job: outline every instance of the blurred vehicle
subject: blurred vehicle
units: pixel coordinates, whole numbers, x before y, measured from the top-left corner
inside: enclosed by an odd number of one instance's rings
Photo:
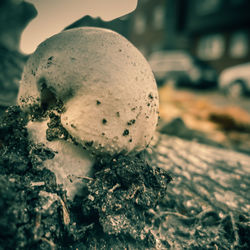
[[[221,72],[220,76],[219,77],[219,88],[227,95],[233,97],[238,97],[250,94],[250,62],[248,63],[242,64],[228,68]]]
[[[166,51],[162,50],[162,51],[153,52],[150,56],[148,61],[154,73],[158,85],[161,85],[165,82],[169,80],[173,80],[176,86],[183,86],[200,88],[215,87],[217,84],[217,74],[215,70],[204,62],[192,56],[188,53],[184,51]]]

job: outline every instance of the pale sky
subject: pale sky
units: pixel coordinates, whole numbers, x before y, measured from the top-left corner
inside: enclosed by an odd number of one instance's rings
[[[85,15],[90,15],[94,17],[101,17],[103,20],[108,21],[126,14],[133,11],[136,7],[137,3],[137,0],[25,0],[34,4],[38,12],[37,17],[31,21],[24,31],[21,37],[20,48],[21,51],[26,54],[32,53],[40,43],[49,37],[63,30],[64,28]]]

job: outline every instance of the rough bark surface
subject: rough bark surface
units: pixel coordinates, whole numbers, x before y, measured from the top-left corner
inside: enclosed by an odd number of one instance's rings
[[[153,147],[148,150],[149,154],[148,158],[152,165],[156,165],[168,171],[173,176],[173,181],[169,184],[165,198],[154,214],[156,221],[160,219],[160,225],[156,228],[160,228],[161,235],[172,248],[184,247],[212,249],[249,249],[250,226],[249,222],[250,202],[250,194],[249,190],[250,182],[250,157],[247,155],[224,149],[209,146],[169,136],[158,134],[155,139]]]

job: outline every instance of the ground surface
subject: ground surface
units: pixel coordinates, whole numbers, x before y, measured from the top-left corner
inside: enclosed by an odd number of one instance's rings
[[[112,159],[102,159],[96,166],[96,173],[93,179],[83,180],[87,184],[81,196],[76,197],[74,201],[67,200],[65,192],[56,183],[54,174],[42,166],[43,161],[49,158],[53,158],[55,153],[41,145],[35,145],[28,141],[25,126],[28,118],[16,107],[8,110],[1,119],[0,124],[0,194],[0,245],[2,249],[111,249],[125,249],[249,249],[250,245],[249,239],[250,229],[249,221],[250,199],[248,190],[249,184],[250,157],[246,155],[222,149],[159,134],[146,153],[133,157],[118,156]],[[174,179],[170,182],[169,172]]]
[[[189,140],[194,139],[200,141],[213,142],[218,145],[238,151],[250,154],[250,98],[246,98],[234,99],[225,97],[217,90],[207,90],[175,89],[168,84],[159,89],[160,97],[160,117],[161,117],[159,129],[164,133],[184,138]],[[165,129],[161,129],[168,123],[178,118],[182,120],[183,124],[178,121],[178,125],[181,131],[171,129],[168,133],[169,126]],[[173,127],[175,127],[177,123],[173,123]]]
[[[250,177],[250,159],[247,155],[224,149],[205,145],[159,134],[155,139],[154,146],[151,150],[149,158],[150,162],[167,170],[172,174],[173,180],[168,186],[165,198],[160,205],[154,214],[162,235],[173,249],[248,249],[250,245],[250,222],[249,218],[250,210],[250,197],[249,193]]]
[[[96,163],[94,177],[90,178],[78,177],[86,184],[79,194],[73,201],[67,199],[67,195],[62,186],[56,184],[55,175],[43,166],[43,161],[53,158],[56,153],[40,144],[35,144],[28,140],[28,135],[25,126],[28,120],[26,115],[17,107],[11,107],[3,115],[0,120],[0,208],[2,212],[0,216],[0,249],[108,249],[113,248],[122,249],[126,247],[138,249],[155,248],[157,236],[150,231],[149,224],[151,215],[147,210],[155,208],[164,195],[171,178],[166,171],[155,166],[151,166],[146,162],[145,153],[131,157],[120,155],[113,157],[102,157]]]

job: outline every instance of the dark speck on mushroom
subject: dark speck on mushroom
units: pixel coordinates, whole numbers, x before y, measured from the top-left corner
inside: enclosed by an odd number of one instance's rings
[[[85,144],[87,147],[91,147],[92,146],[94,142],[92,141],[89,141],[85,142]]]
[[[133,119],[129,121],[128,120],[127,125],[129,125],[129,126],[134,124],[136,121],[137,120]]]
[[[47,67],[49,67],[52,63],[52,61],[54,57],[52,56],[48,58],[47,63]]]
[[[147,96],[151,99],[153,99],[154,98],[152,94],[151,93]]]
[[[129,135],[129,130],[127,129],[125,129],[123,133],[123,136],[125,136]]]
[[[108,121],[104,118],[102,121],[103,124],[106,124],[107,122]]]
[[[98,100],[96,100],[96,104],[99,105],[102,103]]]
[[[120,117],[120,113],[118,112],[116,112],[116,116],[119,117]]]

